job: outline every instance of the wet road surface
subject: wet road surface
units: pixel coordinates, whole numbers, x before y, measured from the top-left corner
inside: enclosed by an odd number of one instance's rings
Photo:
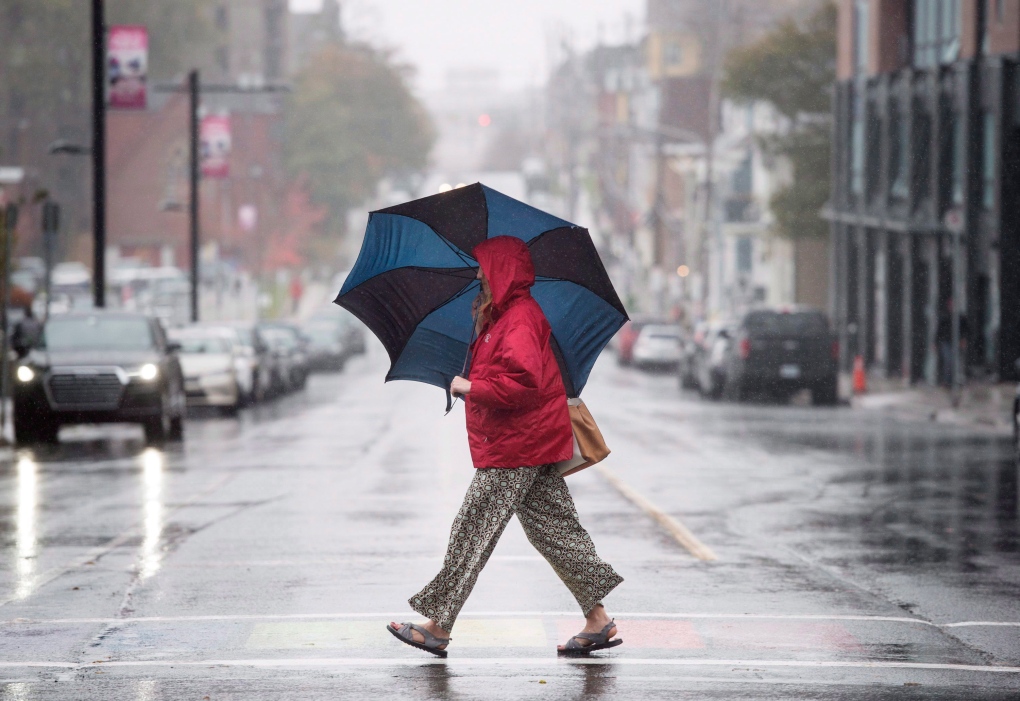
[[[591,697],[697,699],[1012,699],[1020,695],[1020,574],[1017,473],[1008,439],[967,429],[908,422],[850,409],[711,403],[677,391],[673,378],[620,369],[606,356],[596,369],[585,397],[614,452],[603,467],[568,479],[582,518],[602,555],[627,579],[606,601],[625,645],[592,660],[557,660],[554,646],[581,628],[572,597],[512,521],[459,620],[445,662],[400,644],[383,630],[386,620],[416,620],[404,602],[437,572],[453,515],[471,475],[461,407],[444,419],[441,392],[409,383],[382,384],[383,351],[375,347],[339,375],[313,377],[307,391],[229,419],[203,415],[189,420],[184,445],[146,449],[134,428],[73,428],[53,450],[8,453],[0,465],[0,699],[237,699],[304,698],[579,699]]]

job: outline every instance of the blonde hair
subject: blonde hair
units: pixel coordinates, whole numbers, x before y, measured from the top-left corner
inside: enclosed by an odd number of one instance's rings
[[[475,334],[480,333],[482,328],[491,320],[493,298],[487,281],[483,277],[480,281],[480,288],[478,294],[472,304],[472,315],[475,322]]]

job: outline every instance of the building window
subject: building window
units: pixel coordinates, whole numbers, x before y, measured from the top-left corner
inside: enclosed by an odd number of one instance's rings
[[[224,5],[218,5],[215,10],[215,24],[217,29],[221,32],[226,32],[229,28],[229,20],[228,7]]]
[[[223,74],[229,74],[230,68],[229,48],[226,46],[219,46],[216,50],[216,60],[218,67]]]
[[[967,144],[962,115],[957,114],[953,122],[952,137],[953,141],[952,162],[951,202],[954,207],[963,205],[964,195],[966,152]]]
[[[852,127],[851,136],[851,192],[858,197],[863,195],[864,189],[865,141],[865,125],[863,119],[855,117]]]
[[[982,202],[985,209],[990,210],[994,209],[996,202],[996,196],[997,144],[996,134],[997,130],[997,121],[995,113],[989,112],[984,114],[983,143],[983,165],[982,169],[983,181],[983,193]]]
[[[926,110],[924,101],[915,98],[913,109],[913,126],[911,134],[911,151],[914,155],[912,163],[912,182],[911,193],[913,197],[912,207],[915,211],[922,202],[931,197],[931,159],[932,137],[932,117]]]
[[[913,28],[914,52],[914,66],[921,68],[928,68],[955,61],[959,55],[961,24],[961,9],[960,0],[914,0]]]
[[[905,200],[909,193],[908,178],[910,151],[908,147],[909,124],[905,112],[900,103],[896,102],[892,106],[890,113],[892,138],[890,145],[891,152],[889,161],[891,170],[889,177],[891,198]]]
[[[738,273],[743,274],[751,274],[753,267],[753,242],[750,236],[739,236],[736,241],[736,268]]]
[[[854,58],[856,74],[862,75],[867,73],[868,53],[868,0],[857,0],[854,7]]]

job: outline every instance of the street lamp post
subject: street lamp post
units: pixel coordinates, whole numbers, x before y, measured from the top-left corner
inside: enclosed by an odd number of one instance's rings
[[[105,278],[106,219],[105,196],[105,110],[105,38],[104,5],[103,0],[91,0],[92,105],[93,129],[91,150],[93,162],[93,290],[95,307],[102,309],[105,305]]]
[[[193,323],[199,321],[199,289],[200,281],[199,254],[200,250],[199,213],[199,183],[200,173],[199,150],[199,92],[200,80],[198,70],[191,70],[188,75],[189,111],[189,186],[190,192],[189,215],[189,236],[191,288],[190,301],[190,318]]]
[[[189,97],[189,186],[190,193],[189,219],[190,281],[191,285],[190,302],[190,317],[192,322],[199,321],[200,249],[199,190],[201,173],[200,152],[200,100],[202,92],[216,94],[253,94],[287,92],[290,87],[283,85],[273,85],[252,87],[231,85],[213,85],[201,86],[199,70],[191,70],[188,75],[187,83],[183,90],[187,92]],[[155,90],[162,92],[182,92],[180,85],[158,85]]]

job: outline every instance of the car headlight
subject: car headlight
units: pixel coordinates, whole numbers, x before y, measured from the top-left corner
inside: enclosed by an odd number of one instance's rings
[[[135,372],[130,373],[130,376],[139,378],[144,381],[151,381],[156,379],[159,375],[159,369],[157,365],[153,363],[145,363]]]
[[[29,366],[23,365],[18,367],[16,374],[19,381],[25,383],[29,383],[35,379],[35,373]]]

